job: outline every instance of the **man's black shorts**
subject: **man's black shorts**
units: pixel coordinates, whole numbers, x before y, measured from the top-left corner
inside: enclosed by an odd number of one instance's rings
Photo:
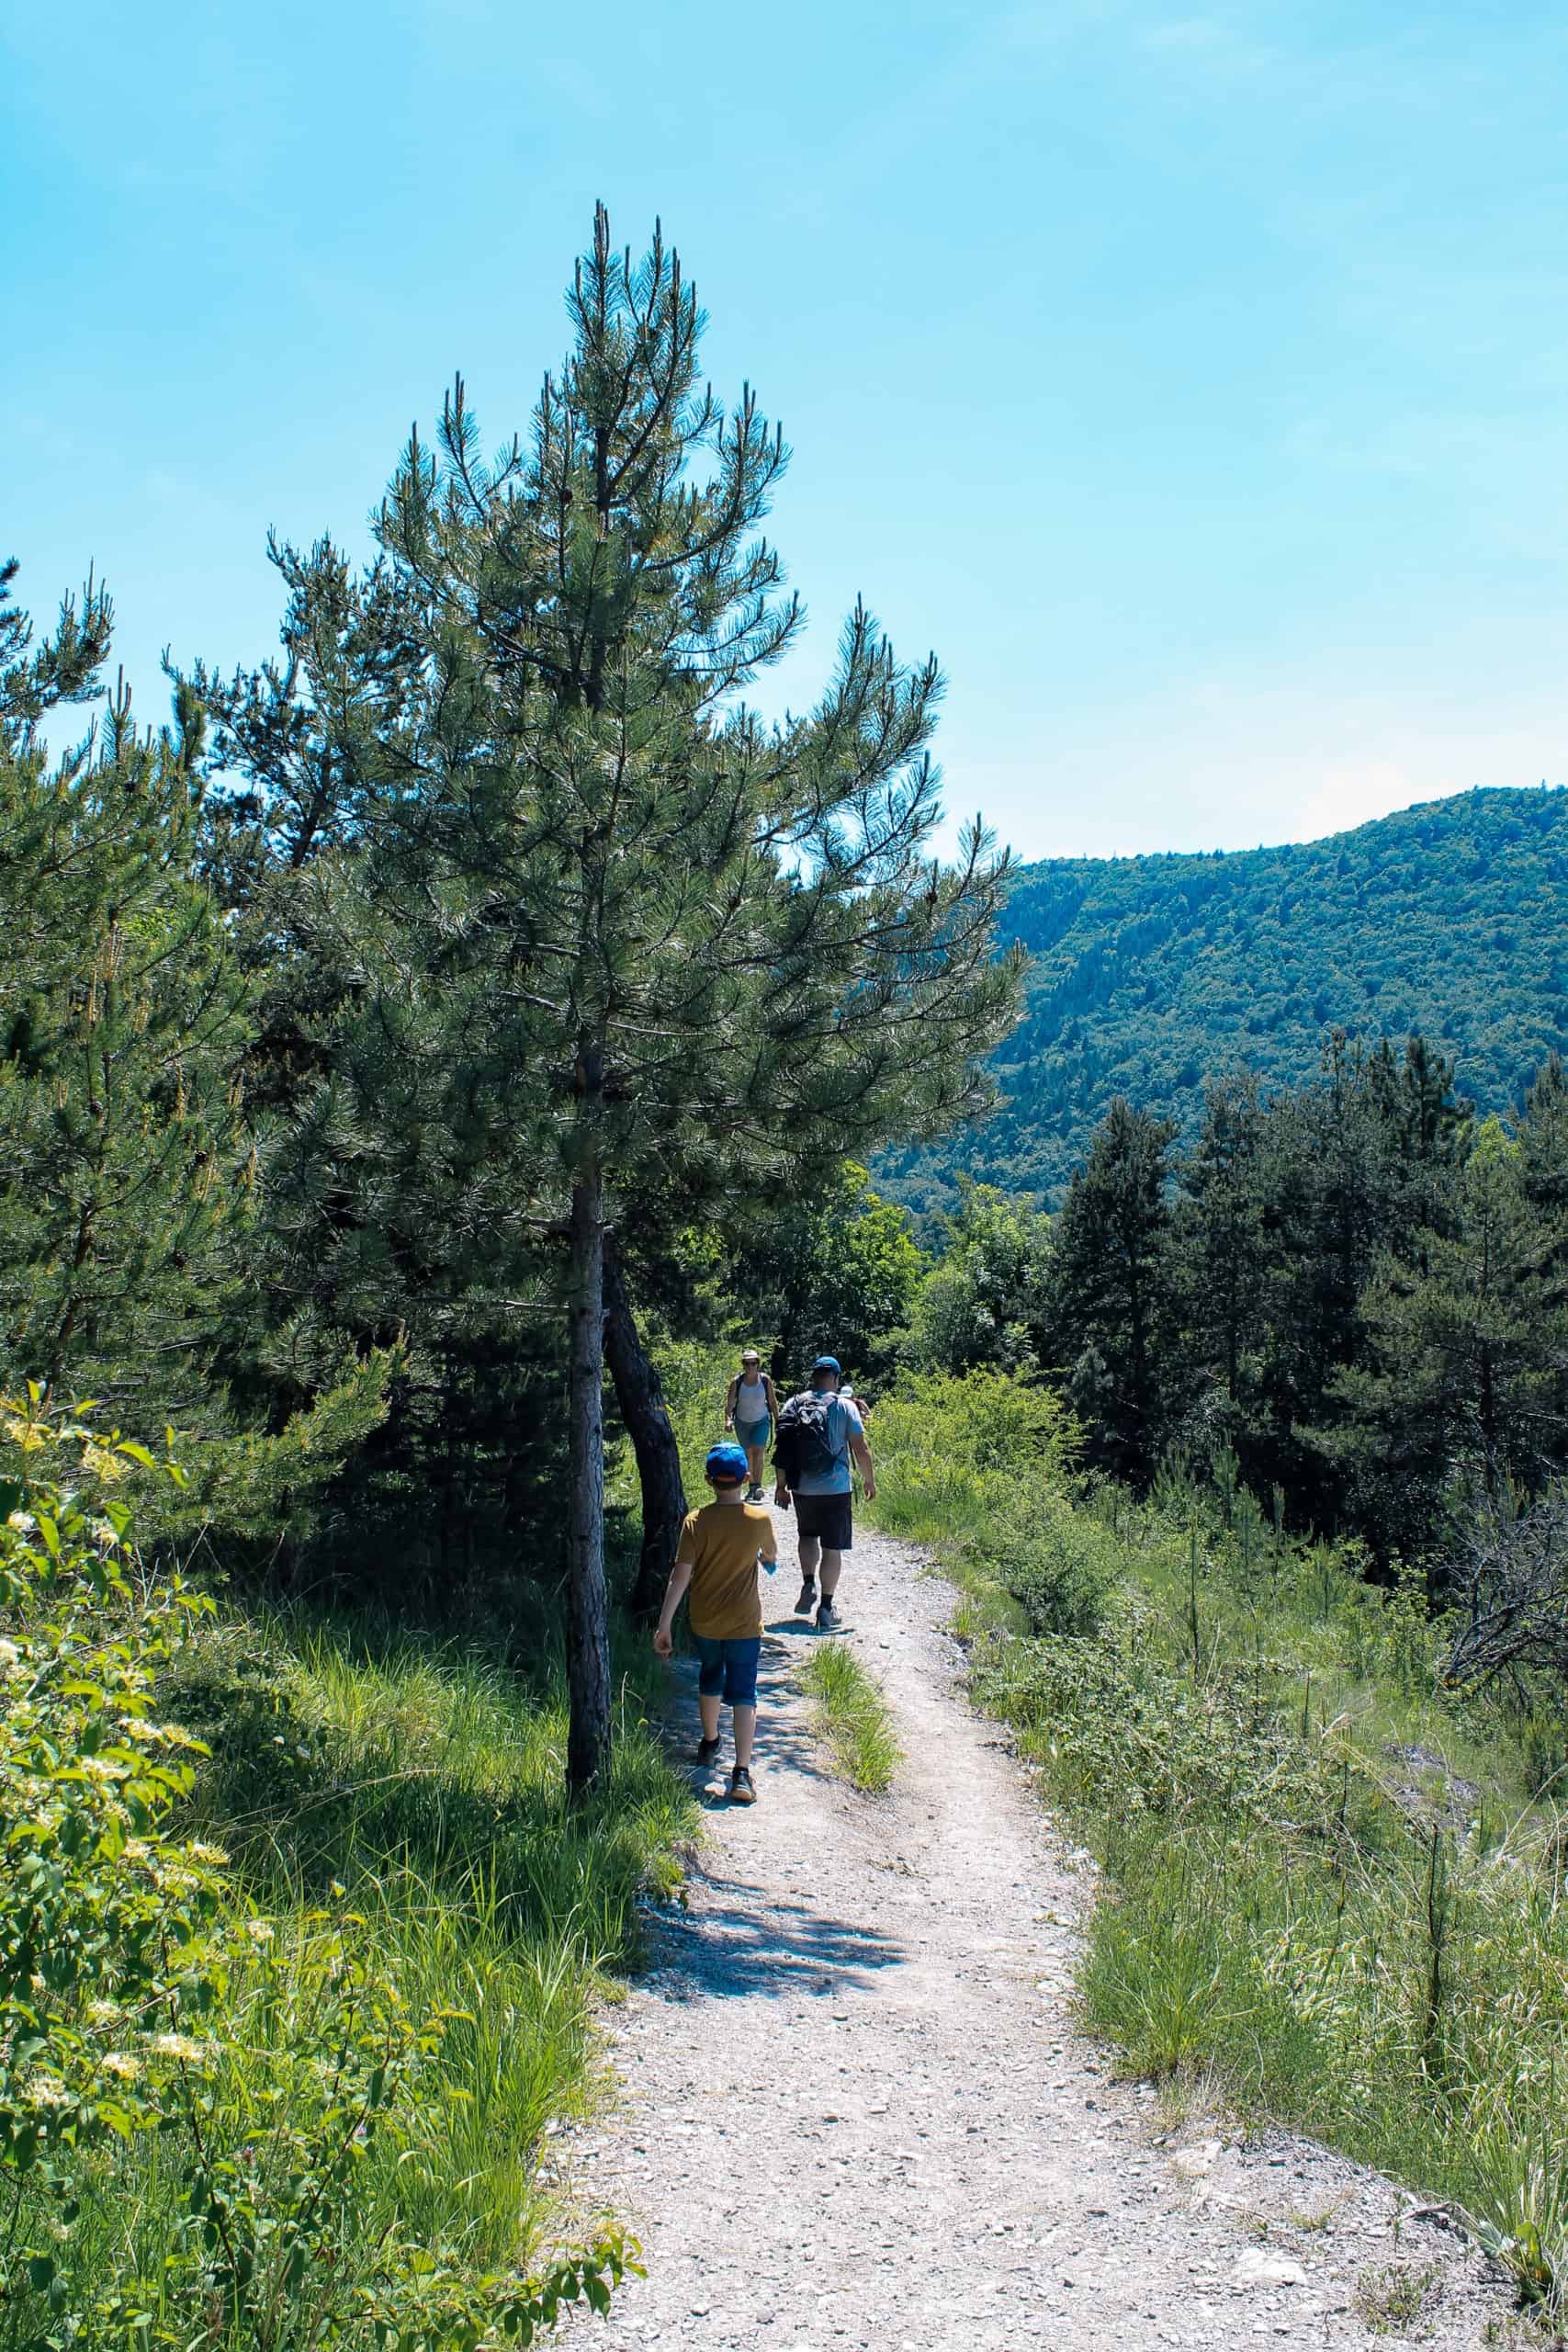
[[[792,1495],[799,1536],[818,1538],[825,1549],[846,1552],[852,1546],[852,1498],[849,1494],[811,1495],[795,1493]]]

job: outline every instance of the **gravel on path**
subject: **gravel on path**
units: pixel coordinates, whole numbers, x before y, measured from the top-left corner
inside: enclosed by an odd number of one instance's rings
[[[848,1640],[885,1688],[906,1754],[889,1797],[870,1800],[833,1779],[797,1680],[814,1631],[786,1611],[795,1579],[781,1564],[777,1613],[765,1640],[754,1808],[725,1803],[726,1766],[702,1781],[708,1832],[682,1907],[654,1916],[652,1968],[606,2021],[619,2095],[594,2129],[557,2148],[583,2203],[612,2210],[642,2241],[649,2277],[623,2287],[593,2339],[631,2346],[760,2346],[762,2352],[957,2352],[1035,2344],[1064,2347],[1429,2345],[1440,2352],[1515,2339],[1510,2297],[1472,2248],[1396,2187],[1304,2141],[1273,2132],[1238,2141],[1215,2123],[1169,2129],[1151,2089],[1113,2080],[1110,2059],[1077,2029],[1071,1986],[1094,1871],[1044,1815],[998,1730],[966,1703],[961,1652],[947,1631],[954,1593],[906,1546],[861,1533],[840,1593]],[[694,1681],[681,1667],[675,1736],[694,1747]]]

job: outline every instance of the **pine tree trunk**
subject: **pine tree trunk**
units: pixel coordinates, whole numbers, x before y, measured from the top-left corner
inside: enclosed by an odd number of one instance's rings
[[[570,1704],[567,1777],[572,1793],[584,1792],[605,1773],[609,1763],[611,1682],[604,1547],[604,1459],[603,1451],[604,1283],[603,1179],[596,1162],[574,1184],[571,1200],[569,1329],[568,1668]]]
[[[605,1351],[622,1419],[632,1442],[638,1471],[643,1532],[637,1573],[631,1599],[633,1612],[649,1619],[658,1612],[686,1510],[677,1442],[657,1370],[642,1345],[624,1275],[613,1242],[605,1246],[604,1274]]]

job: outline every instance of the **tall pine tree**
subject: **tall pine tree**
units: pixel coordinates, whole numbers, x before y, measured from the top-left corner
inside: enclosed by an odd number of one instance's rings
[[[68,601],[55,631],[34,649],[25,615],[0,600],[0,1380],[36,1379],[53,1391],[96,1394],[110,1407],[159,1423],[203,1415],[217,1298],[231,1275],[230,1228],[248,1215],[253,1155],[237,1080],[247,1020],[246,996],[209,895],[190,873],[199,803],[200,708],[182,691],[174,732],[139,732],[123,683],[82,742],[52,758],[41,732],[49,711],[98,694],[112,616],[107,596],[90,582],[80,606]]]
[[[794,642],[802,617],[759,526],[787,459],[748,389],[731,412],[698,381],[701,311],[659,235],[640,265],[614,248],[603,210],[570,296],[574,344],[561,372],[546,379],[530,431],[487,462],[462,383],[447,400],[434,449],[412,438],[378,525],[400,662],[362,648],[334,709],[311,714],[361,784],[355,855],[321,863],[323,904],[350,968],[363,1099],[394,1102],[410,1179],[423,1185],[423,1248],[441,1248],[434,1210],[463,1230],[468,1295],[503,1293],[531,1251],[559,1250],[569,1334],[567,1577],[573,1785],[604,1770],[610,1721],[603,1510],[602,1384],[606,1229],[652,1194],[685,1214],[829,1180],[846,1153],[942,1128],[988,1099],[977,1060],[1016,1015],[1017,966],[995,956],[994,922],[1005,870],[976,823],[950,869],[931,854],[941,804],[928,743],[942,684],[934,659],[906,669],[860,606],[845,626],[833,680],[810,713],[770,724],[744,698],[748,686]]]
[[[1568,1313],[1546,1304],[1537,1274],[1539,1227],[1521,1188],[1520,1146],[1494,1119],[1484,1124],[1456,1182],[1450,1230],[1422,1229],[1383,1255],[1359,1305],[1367,1360],[1341,1370],[1330,1388],[1337,1420],[1316,1442],[1347,1473],[1353,1516],[1382,1551],[1419,1556],[1433,1548],[1455,1512],[1479,1499],[1495,1513],[1513,1489],[1539,1496],[1562,1460],[1561,1388],[1568,1352]]]
[[[1068,1372],[1066,1395],[1090,1431],[1088,1453],[1100,1466],[1135,1484],[1145,1484],[1156,1463],[1163,1432],[1163,1391],[1175,1291],[1170,1241],[1171,1210],[1167,1197],[1168,1157],[1176,1128],[1117,1097],[1094,1137],[1086,1165],[1076,1172],[1054,1229],[1051,1271],[1054,1342],[1058,1363]]]

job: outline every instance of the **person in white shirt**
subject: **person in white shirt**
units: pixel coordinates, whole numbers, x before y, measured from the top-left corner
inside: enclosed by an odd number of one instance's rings
[[[753,1503],[762,1498],[766,1449],[777,1419],[777,1403],[772,1377],[761,1370],[759,1351],[750,1347],[742,1351],[740,1372],[731,1379],[726,1396],[724,1424],[747,1452],[750,1477],[746,1499]]]

